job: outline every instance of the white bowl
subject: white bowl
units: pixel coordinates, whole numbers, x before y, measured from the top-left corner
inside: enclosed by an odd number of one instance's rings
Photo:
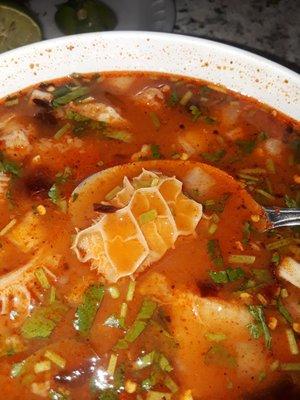
[[[35,83],[64,76],[74,72],[92,72],[129,70],[136,71],[153,71],[177,74],[198,78],[221,84],[235,91],[254,98],[275,108],[296,119],[300,119],[300,78],[298,74],[282,66],[256,55],[231,46],[203,39],[172,34],[143,32],[116,31],[112,32],[97,33],[68,36],[38,43],[23,47],[0,55],[0,98]]]

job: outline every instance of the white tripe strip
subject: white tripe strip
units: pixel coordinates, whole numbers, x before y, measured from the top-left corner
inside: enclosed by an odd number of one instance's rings
[[[290,257],[284,257],[279,266],[278,267],[278,275],[283,279],[284,279],[293,285],[299,288],[300,288],[300,263]]]
[[[16,129],[6,134],[1,136],[0,139],[4,141],[5,143],[5,147],[9,149],[22,148],[28,150],[32,149],[26,133],[24,130],[20,129]]]
[[[17,311],[20,323],[29,313],[32,294],[39,298],[41,297],[41,291],[43,289],[36,286],[37,279],[34,272],[39,268],[42,267],[49,276],[55,279],[55,274],[48,268],[57,268],[61,256],[48,255],[44,250],[40,250],[26,265],[14,271],[8,273],[0,277],[0,312],[2,315],[6,315],[13,311]]]

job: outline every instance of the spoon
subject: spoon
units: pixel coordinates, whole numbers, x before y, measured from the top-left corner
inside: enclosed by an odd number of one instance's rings
[[[300,209],[298,208],[281,208],[263,207],[263,209],[269,222],[270,222],[270,226],[269,229],[281,227],[285,227],[298,226],[300,225]]]
[[[294,208],[263,207],[257,203],[247,191],[233,177],[222,170],[207,164],[192,161],[164,160],[151,160],[119,165],[103,170],[90,176],[80,183],[74,190],[70,200],[69,209],[74,225],[78,228],[85,227],[92,219],[96,219],[98,215],[93,208],[93,204],[101,202],[110,191],[122,183],[123,178],[126,176],[130,178],[136,176],[144,169],[160,171],[167,175],[174,175],[184,183],[184,188],[187,193],[196,200],[200,202],[204,201],[207,194],[212,194],[231,193],[238,196],[240,201],[242,200],[249,211],[261,217],[260,229],[263,230],[286,226],[295,226],[300,225],[300,209]],[[199,197],[194,195],[195,190],[199,192]],[[72,200],[76,197],[76,201]]]

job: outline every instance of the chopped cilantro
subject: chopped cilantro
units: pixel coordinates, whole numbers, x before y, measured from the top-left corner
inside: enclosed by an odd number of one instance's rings
[[[21,328],[21,333],[23,337],[27,339],[38,338],[45,338],[50,336],[55,327],[67,310],[67,307],[58,301],[54,301],[51,305],[43,306],[36,308],[29,317],[26,318]]]
[[[261,337],[262,333],[261,325],[260,325],[256,323],[251,323],[247,325],[247,327],[252,338],[257,339],[259,339]]]
[[[280,256],[278,252],[274,252],[272,255],[271,261],[276,265],[279,265],[280,260]]]
[[[72,171],[70,167],[66,167],[63,172],[60,172],[56,174],[56,178],[55,180],[56,184],[62,184],[66,183],[72,174]]]
[[[66,114],[66,118],[77,122],[89,122],[91,119],[82,115],[75,111],[71,110],[67,110]]]
[[[278,297],[276,301],[276,305],[278,310],[280,313],[289,324],[291,324],[293,323],[293,319],[291,315],[284,305],[281,299]]]
[[[69,398],[69,396],[58,391],[53,391],[55,390],[51,389],[50,388],[49,395],[50,400],[68,400]]]
[[[224,193],[219,199],[211,201],[208,201],[204,202],[205,211],[209,211],[218,213],[222,213],[224,211],[226,204],[227,200],[230,198],[231,194],[232,193]]]
[[[226,271],[210,271],[209,274],[211,278],[214,282],[218,284],[227,283],[228,281],[228,277]]]
[[[288,208],[297,208],[298,204],[297,206],[297,201],[287,195],[284,196],[285,203]]]
[[[53,184],[49,190],[48,192],[48,196],[50,199],[54,204],[58,205],[61,199],[61,196],[60,191],[57,185],[58,184]]]
[[[221,271],[210,271],[209,274],[211,278],[215,283],[219,284],[231,282],[235,281],[241,278],[245,275],[243,270],[241,268],[237,268],[233,269],[232,268],[228,268],[228,269]]]
[[[126,131],[112,131],[108,130],[104,133],[103,133],[106,138],[117,140],[122,142],[127,143],[131,142],[132,138],[132,134],[130,132]]]
[[[205,86],[201,86],[199,89],[199,93],[205,95],[211,93],[213,90],[207,86],[203,85]]]
[[[52,102],[52,106],[54,107],[58,107],[63,106],[71,102],[72,101],[77,100],[85,96],[89,93],[89,88],[81,86],[71,90],[69,87],[69,89],[65,94],[58,97],[57,92],[55,93],[54,91],[54,99]],[[67,90],[67,89],[68,88],[64,89]]]
[[[167,103],[170,107],[174,107],[179,102],[179,98],[176,92],[174,91],[173,91],[167,101]]]
[[[253,228],[251,222],[247,221],[244,223],[243,230],[243,238],[242,240],[243,244],[247,244],[249,241],[251,233],[253,230]]]
[[[12,175],[16,177],[20,177],[22,173],[22,169],[21,168],[18,164],[13,161],[9,160],[4,156],[3,152],[0,152],[0,172],[4,172]]]
[[[202,156],[206,161],[215,163],[218,162],[225,156],[226,152],[224,149],[221,149],[214,152],[205,152],[201,153]]]
[[[159,146],[160,145],[153,144],[152,143],[150,147],[151,151],[151,155],[153,159],[161,159],[162,157],[160,153]]]
[[[218,267],[222,267],[224,263],[220,248],[219,241],[216,239],[211,239],[213,240],[209,240],[207,244],[207,250],[212,262]]]
[[[255,140],[237,140],[235,143],[244,154],[251,154],[253,151],[256,145],[256,144]]]
[[[250,305],[249,304],[248,309],[253,318],[254,318],[256,327],[254,329],[254,324],[250,324],[251,328],[250,333],[257,332],[259,330],[263,333],[265,342],[266,348],[270,349],[271,347],[272,338],[268,327],[266,323],[265,318],[263,307],[264,306],[258,306]]]
[[[145,299],[143,302],[135,320],[131,326],[128,329],[125,334],[124,338],[120,339],[117,343],[115,347],[118,349],[125,349],[128,347],[128,343],[134,342],[137,338],[143,332],[146,327],[148,322],[152,317],[157,306],[155,302],[149,299]]]
[[[209,124],[210,125],[215,124],[217,122],[216,118],[214,118],[210,116],[205,116],[204,119],[205,123]]]
[[[259,141],[264,141],[268,139],[269,137],[269,135],[264,131],[262,131],[258,133],[257,138]]]
[[[100,284],[96,284],[91,286],[86,290],[84,294],[83,301],[79,306],[75,314],[75,319],[73,323],[75,329],[84,335],[87,335],[92,325],[99,307],[100,307],[104,294],[104,286]]]
[[[98,397],[98,400],[118,400],[119,398],[118,393],[113,389],[106,389],[101,391]]]
[[[195,122],[201,117],[202,113],[196,105],[191,105],[189,108],[190,112],[192,116],[192,121]]]

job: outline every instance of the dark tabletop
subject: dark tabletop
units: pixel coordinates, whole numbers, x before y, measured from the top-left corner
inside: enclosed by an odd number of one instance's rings
[[[195,35],[235,45],[262,55],[298,71],[300,64],[300,0],[175,0],[177,11],[177,17],[174,32]]]

